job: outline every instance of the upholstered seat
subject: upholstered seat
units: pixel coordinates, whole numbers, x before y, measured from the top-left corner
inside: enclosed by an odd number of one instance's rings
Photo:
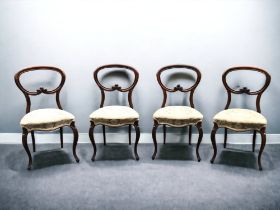
[[[96,125],[100,124],[110,126],[116,127],[130,124],[134,124],[135,121],[139,120],[139,114],[133,109],[127,106],[106,106],[104,107],[99,109],[93,112],[90,116],[90,120]]]
[[[230,109],[224,110],[220,112],[214,116],[214,122],[217,123],[218,127],[224,127],[232,129],[238,131],[255,130],[259,130],[264,127],[266,126],[267,122],[266,118],[261,114],[255,111],[247,109],[243,109],[235,108],[234,109]]]
[[[182,127],[188,125],[197,124],[197,123],[202,121],[203,117],[203,116],[200,112],[193,108],[186,106],[167,106],[162,108],[161,108],[156,111],[153,116],[153,119],[157,121],[160,124],[164,124],[176,127]]]
[[[25,115],[22,119],[20,123],[21,126],[29,131],[36,130],[40,130],[45,131],[52,130],[65,126],[69,125],[73,122],[75,118],[72,114],[67,112],[63,110],[52,108],[48,108],[44,109],[40,109],[32,111]]]

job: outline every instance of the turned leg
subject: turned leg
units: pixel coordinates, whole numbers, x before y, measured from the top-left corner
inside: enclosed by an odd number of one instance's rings
[[[129,132],[128,130],[129,134],[129,145],[131,145],[131,125],[129,125]]]
[[[154,152],[152,156],[153,161],[154,160],[156,156],[157,150],[157,146],[156,135],[156,131],[158,127],[158,123],[155,119],[154,121],[153,130],[152,131],[152,135],[154,146]]]
[[[191,141],[192,133],[192,125],[190,125],[189,128],[189,145],[191,145]]]
[[[30,170],[32,165],[32,159],[31,155],[27,142],[28,130],[24,128],[22,130],[22,143],[25,150],[28,156],[29,160],[27,169]]]
[[[253,140],[252,144],[253,142],[252,147],[252,151],[254,152],[255,151],[256,137],[256,130],[254,130],[253,135]]]
[[[60,138],[61,148],[63,148],[63,128],[60,128]]]
[[[200,162],[201,159],[199,153],[199,147],[201,143],[203,137],[202,122],[198,122],[196,125],[197,129],[198,129],[199,135],[197,144],[196,149],[196,153],[198,162]]]
[[[33,152],[36,152],[35,137],[34,131],[31,131],[32,143],[33,148]]]
[[[104,147],[106,144],[106,136],[105,125],[102,125],[103,131],[103,135],[104,143]]]
[[[136,134],[136,139],[134,147],[134,151],[135,157],[137,161],[139,160],[139,156],[137,152],[137,148],[140,137],[140,131],[138,121],[135,121],[134,126]]]
[[[70,125],[71,130],[72,129],[74,137],[73,140],[73,145],[72,149],[73,151],[73,155],[77,163],[78,161],[79,163],[79,159],[76,153],[76,148],[78,141],[78,137],[79,137],[77,128],[76,127],[74,122],[73,121]]]
[[[224,130],[224,148],[226,148],[227,144],[227,133],[228,129],[226,127]]]
[[[166,125],[163,125],[163,143],[166,144]]]
[[[91,121],[91,125],[89,131],[89,137],[93,147],[93,155],[91,159],[93,161],[95,160],[96,152],[97,151],[95,142],[94,137],[94,130],[95,126],[94,122]]]
[[[266,143],[266,128],[264,127],[260,130],[261,138],[261,145],[258,157],[258,162],[259,170],[262,170],[261,159],[262,154]]]
[[[213,163],[214,163],[215,158],[217,153],[216,141],[215,136],[218,129],[218,126],[215,122],[211,133],[211,140],[214,151],[214,153],[210,162]]]

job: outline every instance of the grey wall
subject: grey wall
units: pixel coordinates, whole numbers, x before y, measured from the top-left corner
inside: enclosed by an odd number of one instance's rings
[[[92,78],[92,71],[100,65],[112,63],[121,63],[134,66],[140,73],[140,79],[134,94],[135,109],[141,114],[141,131],[150,132],[152,125],[152,113],[161,106],[162,94],[155,77],[156,71],[164,65],[179,63],[197,66],[202,72],[202,80],[195,95],[195,103],[197,107],[205,116],[204,127],[206,134],[211,130],[211,120],[214,114],[223,108],[226,102],[226,96],[221,80],[221,76],[224,70],[232,66],[241,65],[251,65],[260,67],[268,70],[272,76],[272,82],[267,92],[263,95],[262,104],[263,113],[269,120],[268,133],[280,133],[280,111],[279,107],[280,101],[280,43],[280,1],[276,0],[168,0],[140,0],[64,1],[40,0],[36,1],[18,0],[0,0],[0,132],[20,132],[19,121],[24,113],[25,100],[22,94],[16,87],[13,80],[14,74],[19,70],[28,66],[41,65],[50,65],[63,68],[67,75],[66,83],[62,93],[62,103],[65,109],[71,112],[76,116],[77,126],[81,132],[88,132],[88,116],[93,110],[97,109],[100,101],[100,93]],[[50,104],[49,99],[39,99],[35,102],[35,106]],[[259,82],[258,77],[250,76],[249,78],[254,84]],[[237,81],[245,78],[240,76]]]

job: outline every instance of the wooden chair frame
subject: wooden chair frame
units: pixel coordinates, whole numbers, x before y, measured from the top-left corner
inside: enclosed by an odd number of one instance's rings
[[[269,86],[271,79],[271,75],[270,77],[269,73],[262,69],[254,67],[246,66],[241,66],[239,67],[234,67],[229,69],[224,72],[222,76],[222,80],[227,92],[227,102],[225,108],[225,110],[229,108],[231,101],[231,95],[234,94],[240,94],[255,95],[257,96],[256,101],[256,108],[257,112],[261,113],[260,103],[261,97],[263,93],[267,88]],[[235,90],[230,87],[227,82],[227,78],[228,74],[235,71],[253,71],[261,73],[266,76],[265,77],[265,83],[262,88],[256,91],[251,91],[246,87],[240,88],[239,90]],[[258,162],[259,170],[262,170],[261,160],[261,156],[263,152],[266,142],[266,127],[262,127],[258,132],[260,133],[261,137],[261,145],[260,150],[258,156]],[[219,127],[218,126],[215,122],[211,133],[211,140],[214,151],[214,153],[210,162],[213,163],[216,157],[217,151],[215,135]],[[252,150],[254,153],[255,149],[256,137],[257,130],[254,130],[253,133]],[[227,130],[230,129],[225,127],[224,130],[224,148],[226,148],[227,142]]]
[[[31,101],[30,96],[36,96],[41,94],[45,94],[49,95],[54,94],[56,95],[56,102],[59,109],[63,110],[63,109],[60,102],[60,92],[65,82],[66,77],[64,72],[60,69],[55,67],[45,66],[34,66],[36,67],[31,67],[23,69],[16,73],[14,77],[15,82],[18,88],[21,90],[25,97],[26,101],[26,114],[30,112],[31,106]],[[24,74],[33,71],[39,71],[37,70],[43,71],[41,70],[52,71],[56,72],[61,75],[61,80],[59,86],[52,90],[47,90],[47,89],[43,87],[38,87],[40,88],[35,91],[30,91],[24,88],[20,81],[20,77]],[[22,128],[22,143],[25,150],[28,156],[29,160],[28,166],[28,170],[30,170],[32,166],[32,159],[30,151],[28,146],[27,139],[29,131],[25,128]],[[77,163],[78,161],[79,163],[79,159],[76,153],[76,148],[78,140],[78,132],[74,121],[68,126],[72,129],[74,137],[72,151],[73,149],[73,155]],[[33,150],[33,152],[36,152],[35,140],[35,136],[34,131],[41,131],[36,129],[31,131]],[[63,148],[63,127],[65,126],[59,127],[60,131],[60,138],[61,148]]]
[[[163,99],[162,106],[160,107],[165,107],[167,99],[167,92],[173,93],[179,91],[185,93],[190,92],[189,99],[190,105],[193,109],[194,108],[194,104],[193,99],[194,92],[201,80],[201,74],[199,70],[196,67],[188,65],[170,65],[162,68],[156,73],[157,80],[162,90],[163,94]],[[164,85],[161,79],[161,75],[164,71],[171,70],[173,69],[183,69],[189,71],[193,71],[195,72],[197,77],[195,83],[190,87],[185,89],[179,84],[172,89],[171,89]],[[199,153],[199,147],[202,140],[203,134],[202,126],[202,122],[198,122],[195,126],[197,127],[199,134],[196,150],[197,160],[200,161],[201,159]],[[159,125],[159,124],[155,119],[154,121],[154,126],[153,124],[152,134],[154,145],[154,152],[152,156],[153,161],[154,160],[156,156],[157,151],[157,147],[156,132]],[[166,126],[167,125],[163,124],[163,134],[164,144],[166,144]],[[189,129],[189,145],[191,145],[192,129],[192,125],[188,125]]]
[[[101,100],[100,107],[101,109],[104,105],[105,99],[105,91],[111,92],[114,91],[124,92],[128,92],[128,99],[129,105],[132,109],[133,108],[132,95],[134,89],[137,83],[139,78],[139,74],[137,70],[130,66],[119,64],[111,64],[109,65],[104,65],[99,67],[94,71],[93,76],[93,77],[101,92]],[[131,71],[134,75],[134,80],[132,84],[128,87],[127,88],[123,88],[117,84],[111,87],[107,87],[103,86],[99,80],[98,75],[101,71],[105,71],[113,68],[118,68]],[[90,123],[89,136],[94,150],[93,155],[91,159],[93,161],[95,160],[96,152],[97,150],[94,138],[94,130],[97,125],[92,121]],[[140,137],[139,120],[135,121],[133,125],[135,129],[136,135],[136,139],[134,147],[134,152],[136,160],[139,160],[139,156],[137,152],[137,147],[139,140]],[[106,145],[106,135],[105,126],[107,125],[103,125],[102,124],[104,145]],[[127,124],[128,126],[129,138],[129,145],[131,145],[131,125],[133,124]]]

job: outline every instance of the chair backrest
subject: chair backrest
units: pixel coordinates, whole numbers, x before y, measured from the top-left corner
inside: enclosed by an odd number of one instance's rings
[[[171,65],[161,68],[157,73],[157,80],[163,92],[163,99],[162,106],[163,108],[166,104],[167,96],[167,92],[174,92],[178,91],[186,93],[186,92],[190,92],[189,100],[190,104],[191,107],[194,108],[193,97],[194,92],[196,88],[200,82],[201,78],[201,74],[199,70],[196,67],[188,65]],[[161,76],[161,74],[165,71],[169,70],[170,71],[175,70],[178,69],[182,69],[188,71],[194,71],[196,74],[196,78],[195,82],[191,87],[185,88],[184,88],[179,84],[172,89],[168,88],[167,86],[163,84]]]
[[[110,91],[108,92],[115,91],[124,92],[128,92],[128,99],[129,105],[132,109],[133,107],[132,98],[132,94],[133,90],[137,83],[139,78],[139,74],[137,70],[132,67],[126,65],[118,64],[109,64],[111,65],[106,65],[98,67],[94,72],[93,75],[94,75],[94,79],[100,89],[101,93],[101,100],[100,107],[103,107],[105,99],[105,91]],[[102,85],[98,77],[98,74],[102,71],[106,71],[116,68],[119,70],[117,71],[124,71],[128,70],[132,72],[133,72],[134,78],[132,83],[129,87],[123,88],[117,84],[116,84],[111,87],[106,87]]]
[[[42,94],[56,94],[56,102],[59,109],[63,109],[62,108],[60,101],[60,97],[59,99],[60,92],[65,82],[66,77],[64,72],[60,69],[55,67],[45,66],[34,66],[36,67],[31,67],[20,70],[19,72],[15,74],[14,79],[17,86],[23,93],[26,99],[27,104],[26,109],[26,113],[30,112],[31,103],[30,96],[34,96]],[[23,87],[22,82],[21,84],[20,77],[24,74],[33,71],[43,71],[41,70],[48,71],[52,71],[56,72],[61,75],[61,80],[58,86],[55,88],[51,90],[47,90],[47,89],[43,87],[39,87],[36,91],[30,91]]]
[[[230,105],[231,101],[231,94],[242,94],[253,95],[257,95],[256,102],[256,106],[257,112],[261,112],[260,104],[260,100],[263,93],[267,88],[269,86],[271,79],[271,75],[270,77],[269,73],[262,69],[254,67],[245,66],[241,66],[239,67],[234,67],[227,70],[223,73],[222,78],[223,83],[227,91],[228,96],[227,101],[227,105],[226,103],[225,109],[228,109]],[[254,91],[249,91],[251,90],[246,87],[243,87],[237,90],[232,89],[228,84],[227,81],[227,77],[231,72],[235,72],[233,71],[253,71],[261,73],[261,74],[265,75],[265,82],[261,89]]]

